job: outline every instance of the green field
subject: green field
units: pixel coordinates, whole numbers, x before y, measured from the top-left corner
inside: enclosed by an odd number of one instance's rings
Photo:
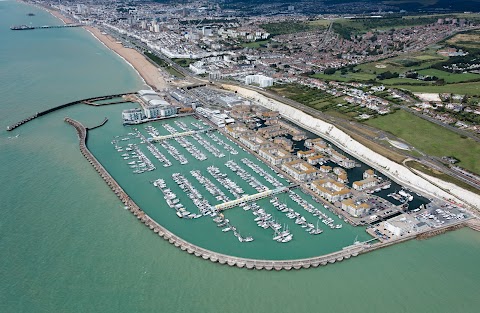
[[[187,67],[192,63],[196,62],[198,60],[196,59],[188,59],[182,58],[176,59],[178,58],[173,58],[172,61],[176,62],[178,64],[183,67]]]
[[[480,79],[480,74],[468,73],[452,73],[443,71],[436,69],[424,69],[426,70],[422,70],[418,71],[419,74],[424,75],[436,76],[441,79],[444,79],[446,83],[453,83],[466,82]]]
[[[320,23],[295,22],[293,21],[284,21],[286,22],[281,22],[262,24],[259,26],[262,28],[273,36],[302,32],[309,31],[317,29],[323,29],[327,27],[324,24]]]
[[[405,84],[392,85],[392,87],[408,90],[412,92],[419,92],[442,93],[450,93],[472,95],[480,95],[480,82],[472,82],[470,83],[466,83],[450,84],[441,86],[429,85],[424,86],[422,85],[403,85]]]
[[[480,144],[469,138],[463,138],[459,135],[445,128],[427,121],[410,113],[401,110],[391,114],[366,121],[366,124],[383,130],[389,132],[398,137],[403,139],[418,149],[428,154],[440,157],[443,156],[453,156],[460,160],[459,165],[475,173],[480,173],[480,164],[479,160],[480,152]]]
[[[337,97],[329,94],[324,91],[318,89],[296,84],[288,84],[284,85],[276,85],[269,88],[271,90],[285,97],[293,100],[320,111],[324,112],[328,114],[346,119],[352,120],[361,114],[368,114],[374,116],[378,114],[376,112],[364,107],[353,104],[349,104],[344,100],[344,96]]]
[[[242,47],[251,48],[259,48],[260,46],[268,44],[270,41],[270,39],[266,40],[262,40],[251,42],[242,43],[241,45]]]
[[[310,106],[314,108],[319,109],[324,106],[335,102],[330,100],[335,99],[335,97],[329,94],[328,94],[323,91],[318,89],[300,85],[294,84],[289,84],[285,85],[276,85],[269,88],[281,95],[306,105]]]
[[[167,63],[167,62],[153,54],[149,52],[144,52],[144,53],[147,57],[173,76],[180,78],[182,78],[185,76]]]
[[[283,96],[291,99],[298,102],[316,109],[320,110],[325,107],[331,105],[345,102],[342,97],[336,97],[329,94],[323,91],[318,89],[300,85],[294,84],[288,84],[286,85],[276,85],[269,88],[271,90]]]
[[[342,37],[346,39],[349,39],[351,35],[363,34],[371,30],[385,30],[396,29],[429,24],[436,22],[438,18],[426,16],[412,18],[408,18],[400,16],[391,16],[387,18],[364,18],[348,19],[342,18],[334,20],[333,29],[336,32]]]

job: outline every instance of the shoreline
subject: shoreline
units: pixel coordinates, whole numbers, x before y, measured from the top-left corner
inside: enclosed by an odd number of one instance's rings
[[[145,79],[137,69],[126,59],[121,55],[114,50],[109,47],[92,32],[89,28],[85,27],[83,28],[92,36],[97,40],[105,47],[114,53],[130,66],[136,73],[141,79],[144,85],[149,86],[151,89],[152,87],[151,85],[147,83]]]
[[[168,85],[160,73],[160,69],[151,63],[141,54],[137,50],[130,48],[125,48],[122,44],[115,41],[111,36],[105,35],[97,28],[92,26],[86,26],[85,29],[88,32],[110,50],[119,56],[129,65],[133,68],[142,79],[145,84],[156,90],[161,90],[169,87]]]
[[[127,48],[110,36],[104,34],[97,28],[91,25],[82,27],[91,35],[103,45],[118,56],[125,62],[132,67],[138,76],[142,79],[143,83],[153,89],[160,90],[167,88],[168,85],[160,73],[161,69],[149,62],[146,57],[136,50],[131,48]],[[75,22],[53,8],[41,7],[40,8],[44,9],[55,17],[59,19],[65,24]]]

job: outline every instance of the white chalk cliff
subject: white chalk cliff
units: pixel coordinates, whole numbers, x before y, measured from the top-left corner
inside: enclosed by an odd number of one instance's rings
[[[392,179],[415,190],[416,189],[437,198],[451,199],[471,205],[479,209],[480,207],[480,196],[452,184],[447,183],[437,179],[434,184],[414,173],[404,166],[394,162],[368,148],[352,138],[347,134],[333,125],[324,121],[315,118],[295,108],[289,106],[278,101],[268,98],[257,92],[237,86],[225,85],[223,87],[238,93],[253,100],[258,104],[263,106],[269,109],[278,111],[284,117],[300,125],[306,129],[326,139],[339,146],[341,149],[369,165],[380,171]],[[450,193],[446,192],[447,189]]]

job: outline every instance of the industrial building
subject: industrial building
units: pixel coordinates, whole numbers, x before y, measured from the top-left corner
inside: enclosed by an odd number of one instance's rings
[[[208,119],[218,127],[225,127],[225,125],[230,124],[235,122],[235,120],[231,118],[226,114],[225,113],[221,113],[220,110],[214,110],[207,108],[200,107],[195,109],[197,114],[198,114]]]
[[[416,231],[420,223],[413,217],[407,214],[403,214],[393,218],[385,221],[384,225],[385,229],[391,233],[396,236],[400,236]]]

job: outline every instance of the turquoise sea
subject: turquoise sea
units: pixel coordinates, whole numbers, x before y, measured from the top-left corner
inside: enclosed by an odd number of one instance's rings
[[[13,32],[8,27],[17,24],[61,24],[58,20],[42,10],[12,1],[0,1],[0,247],[0,312],[421,312],[477,312],[480,305],[480,234],[467,228],[423,241],[412,241],[322,268],[285,272],[252,271],[213,264],[183,252],[161,239],[138,221],[127,211],[79,152],[76,134],[73,128],[62,121],[65,116],[71,116],[90,126],[97,124],[117,109],[113,107],[97,110],[84,106],[71,107],[33,121],[12,132],[5,132],[6,126],[40,110],[81,98],[140,89],[143,83],[132,68],[82,29],[62,29]],[[33,17],[26,16],[30,12],[36,13]]]

